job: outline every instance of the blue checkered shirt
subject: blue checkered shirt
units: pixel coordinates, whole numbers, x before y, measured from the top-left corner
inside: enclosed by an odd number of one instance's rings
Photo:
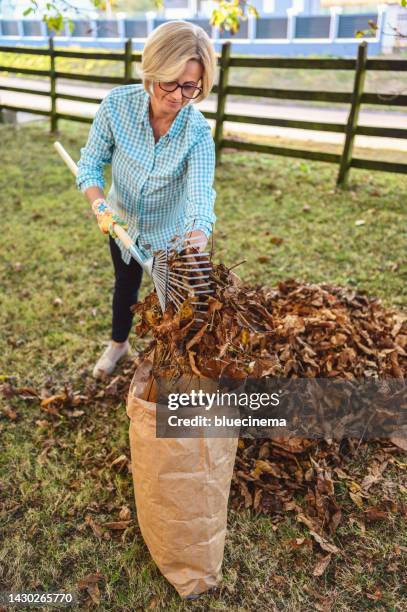
[[[216,193],[213,188],[215,165],[215,149],[210,127],[203,115],[191,102],[178,112],[168,132],[156,144],[149,118],[149,96],[142,84],[118,86],[110,91],[99,107],[91,127],[86,146],[81,149],[81,157],[78,164],[77,187],[82,192],[92,186],[105,187],[104,164],[112,163],[112,185],[105,199],[116,213],[127,222],[129,235],[139,246],[150,245],[150,249],[144,248],[144,255],[165,247],[174,236],[182,236],[193,229],[200,229],[209,237],[216,217],[213,211]],[[129,263],[131,255],[117,238],[124,262]]]

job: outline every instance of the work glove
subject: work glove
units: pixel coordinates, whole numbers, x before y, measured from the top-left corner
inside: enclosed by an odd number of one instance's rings
[[[96,199],[92,204],[92,209],[96,217],[98,225],[101,231],[105,234],[110,234],[114,238],[118,238],[114,230],[114,225],[116,224],[121,226],[126,230],[129,228],[125,221],[118,216],[113,210],[109,204],[103,199]]]

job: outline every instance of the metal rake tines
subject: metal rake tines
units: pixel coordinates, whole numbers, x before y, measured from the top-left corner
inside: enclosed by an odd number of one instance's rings
[[[152,270],[152,276],[161,308],[164,312],[169,302],[173,303],[177,310],[181,308],[184,302],[189,299],[197,314],[206,312],[208,298],[214,291],[211,285],[210,275],[212,268],[208,253],[195,251],[187,252],[193,247],[194,239],[179,240],[164,251],[155,254]],[[194,317],[197,322],[205,321],[200,317]]]
[[[165,311],[167,303],[167,278],[168,274],[167,251],[160,251],[154,254],[151,274],[162,312]]]
[[[213,270],[211,266],[203,267],[200,266],[204,265],[208,265],[206,264],[210,262],[204,262],[203,264],[199,262],[195,262],[195,264],[191,262],[191,263],[186,266],[174,266],[173,270],[181,271],[185,271],[190,273],[195,271],[197,273]]]

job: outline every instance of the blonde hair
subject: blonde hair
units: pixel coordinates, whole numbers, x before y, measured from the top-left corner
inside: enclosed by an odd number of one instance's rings
[[[196,103],[206,98],[209,94],[213,86],[217,62],[215,52],[210,38],[202,28],[192,23],[181,20],[174,20],[162,24],[153,31],[148,38],[143,49],[141,67],[138,71],[143,81],[144,87],[148,94],[152,94],[152,83],[160,81],[167,82],[176,80],[185,68],[186,63],[190,60],[197,60],[203,65],[202,84],[202,93],[192,101]]]

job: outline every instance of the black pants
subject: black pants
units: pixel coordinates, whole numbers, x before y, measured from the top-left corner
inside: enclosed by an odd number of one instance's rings
[[[120,250],[113,238],[109,236],[110,249],[115,273],[115,281],[112,305],[112,339],[117,342],[124,342],[128,337],[131,328],[134,315],[130,310],[130,306],[136,303],[138,298],[138,292],[141,282],[143,269],[132,257],[128,265],[122,259]]]

